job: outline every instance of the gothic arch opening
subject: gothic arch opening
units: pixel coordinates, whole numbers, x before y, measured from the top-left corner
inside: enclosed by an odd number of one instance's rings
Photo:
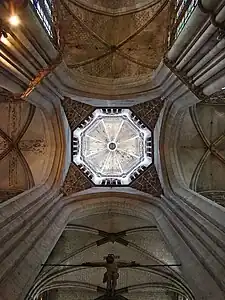
[[[95,188],[88,192],[68,197],[64,200],[66,205],[70,205],[71,211],[69,221],[62,234],[48,258],[26,299],[57,299],[105,299],[106,287],[102,280],[105,271],[104,267],[90,267],[82,266],[82,263],[89,261],[102,262],[108,253],[112,253],[117,257],[117,261],[129,262],[134,260],[141,265],[135,268],[129,267],[119,269],[119,277],[116,290],[115,299],[147,299],[161,300],[186,299],[190,300],[194,299],[184,280],[178,259],[172,253],[170,247],[165,240],[155,216],[159,213],[154,203],[158,199],[149,199],[149,204],[141,206],[140,195],[132,195],[132,189],[128,189],[127,192],[114,192],[114,196],[109,192],[98,192],[99,188]]]
[[[186,185],[186,186],[217,203],[224,206],[225,204],[225,190],[224,186],[225,168],[225,154],[224,150],[225,146],[225,137],[224,133],[225,119],[225,106],[220,104],[206,103],[199,102],[198,104],[187,109],[182,118],[180,125],[180,130],[178,134],[177,151],[178,160],[180,165],[180,170],[183,177],[183,181]]]
[[[0,202],[5,201],[45,181],[48,176],[52,166],[55,152],[55,143],[50,122],[41,109],[26,101],[19,99],[15,99],[11,93],[4,89],[1,89],[0,94],[1,101],[0,104],[0,120],[1,118],[0,130]]]

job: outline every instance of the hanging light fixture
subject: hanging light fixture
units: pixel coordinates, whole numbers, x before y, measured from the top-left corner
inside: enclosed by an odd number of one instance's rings
[[[11,15],[9,19],[9,23],[13,26],[15,26],[15,27],[19,25],[21,21],[20,20],[18,14],[17,16],[17,12],[24,8],[28,5],[28,0],[9,0],[8,5],[9,3],[9,8]]]
[[[20,24],[20,20],[18,16],[16,15],[11,15],[9,19],[9,22],[11,25],[16,27],[17,26]]]

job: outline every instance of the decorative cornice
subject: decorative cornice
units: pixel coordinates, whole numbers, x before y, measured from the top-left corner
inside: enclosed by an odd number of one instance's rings
[[[223,191],[213,190],[209,190],[211,191],[200,191],[199,193],[205,197],[206,197],[220,205],[225,207],[225,190]]]
[[[163,61],[166,66],[183,82],[189,89],[199,100],[204,101],[210,97],[206,96],[203,92],[203,89],[200,87],[195,86],[191,81],[191,77],[190,79],[184,72],[180,71],[177,70],[172,61],[171,61],[166,57],[165,56]]]
[[[43,80],[45,78],[62,62],[62,53],[59,53],[55,60],[51,61],[53,62],[47,66],[47,67],[40,70],[38,72],[35,78],[31,80],[28,87],[20,96],[21,99],[23,99],[29,96],[29,95]]]

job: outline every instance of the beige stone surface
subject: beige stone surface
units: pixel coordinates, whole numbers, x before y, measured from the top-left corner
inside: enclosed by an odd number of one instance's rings
[[[181,174],[184,176],[185,182],[188,186],[197,191],[203,193],[211,191],[220,192],[224,191],[225,165],[225,158],[224,154],[225,144],[224,131],[225,121],[225,110],[223,105],[198,104],[196,108],[192,108],[184,113],[179,135],[179,140],[177,146],[177,153],[179,158],[181,169]]]
[[[103,262],[105,254],[112,253],[119,256],[119,261],[135,261],[143,265],[165,263],[175,263],[173,256],[164,243],[161,235],[157,228],[153,226],[151,222],[144,221],[140,218],[112,213],[111,214],[88,216],[77,221],[74,218],[63,233],[48,259],[47,263],[80,265],[84,262],[90,261]],[[50,293],[50,299],[64,299],[72,293],[77,297],[87,297],[89,294],[92,300],[93,292],[97,298],[96,290],[98,286],[105,288],[105,284],[101,283],[105,269],[101,267],[94,268],[82,267],[72,267],[68,268],[46,266],[42,271],[39,277],[40,282],[43,282],[42,290],[48,287],[52,289]],[[158,297],[153,299],[159,299],[162,295],[166,295],[167,288],[166,284],[172,283],[169,275],[163,275],[163,270],[152,270],[139,267],[135,269],[129,268],[121,268],[117,289],[127,288],[131,289],[128,299],[135,297],[136,289],[142,293],[143,286],[151,286],[152,283],[165,284],[165,288],[159,291],[149,288],[150,293]],[[118,240],[113,243],[108,240],[98,244],[103,238],[101,231],[112,233],[122,232],[125,230],[124,234],[121,235],[122,243]],[[131,288],[135,287],[134,296]],[[146,296],[144,292],[143,294],[140,299]],[[128,246],[123,244],[128,241]],[[90,295],[90,288],[93,290]],[[164,299],[172,299],[168,297]]]
[[[26,102],[24,102],[17,100],[19,101],[8,101],[0,103],[0,151],[1,155],[0,160],[0,197],[1,201],[7,200],[7,193],[10,199],[10,194],[18,194],[27,189],[31,188],[35,185],[40,184],[45,177],[49,166],[49,158],[54,152],[54,148],[50,136],[50,129],[48,125],[48,122],[41,110]]]
[[[224,208],[216,203],[216,199],[224,200],[224,106],[211,104],[195,106],[202,91],[202,86],[194,95],[190,84],[185,77],[180,79],[175,69],[169,70],[162,62],[152,83],[152,75],[165,52],[169,12],[168,5],[150,22],[162,2],[152,6],[153,2],[148,1],[92,1],[78,0],[80,5],[75,5],[73,1],[63,0],[69,9],[60,9],[60,35],[66,38],[65,54],[58,68],[36,85],[31,85],[40,79],[39,71],[52,63],[57,56],[57,48],[51,43],[30,7],[21,13],[22,26],[12,30],[8,41],[13,44],[6,50],[13,62],[19,53],[18,70],[1,58],[0,85],[15,93],[27,91],[28,86],[35,88],[23,104],[18,97],[9,99],[7,95],[0,95],[0,188],[6,201],[0,204],[0,259],[1,263],[0,282],[0,300],[44,299],[95,299],[105,293],[102,282],[103,268],[74,267],[43,267],[44,262],[80,264],[85,261],[102,260],[108,252],[118,254],[121,260],[135,260],[143,264],[181,262],[181,268],[121,268],[117,288],[126,288],[120,294],[129,299],[172,300],[178,291],[193,299],[189,286],[197,300],[224,300]],[[115,189],[99,188],[77,192],[66,197],[61,194],[62,186],[69,164],[70,130],[61,109],[60,99],[66,96],[90,103],[102,103],[109,107],[114,96],[113,105],[134,103],[147,100],[150,94],[159,99],[162,95],[165,100],[165,109],[161,115],[162,121],[158,127],[158,136],[155,140],[156,166],[164,193],[158,198],[131,188]],[[203,39],[208,47],[212,40],[210,35],[215,29],[208,21],[208,16],[197,7],[190,27],[186,27],[172,52],[172,57],[183,56],[188,69],[193,63],[189,64],[184,49],[188,47],[200,47]],[[214,80],[223,80],[223,61],[219,61],[220,73],[215,73],[204,85],[210,84],[210,90],[219,86]],[[188,60],[193,55],[194,65],[202,53],[208,53],[203,46],[198,53],[188,52]],[[203,1],[210,8],[220,1]],[[1,4],[0,15],[7,19],[7,13]],[[148,93],[155,84],[159,85],[155,94]],[[193,33],[202,27],[202,33],[195,37]],[[214,33],[211,49],[217,42]],[[1,56],[6,46],[1,43]],[[124,99],[116,102],[115,95]],[[208,194],[215,202],[205,199]],[[144,91],[143,95],[136,97],[136,93]],[[37,108],[32,112],[31,103]],[[193,105],[192,113],[187,109]],[[23,129],[23,135],[16,140]],[[205,20],[208,26],[202,26]]]
[[[163,1],[154,1],[150,2],[142,1],[131,1],[134,9],[125,15],[117,15],[97,14],[90,9],[94,5],[105,7],[104,1],[99,1],[95,4],[79,1],[77,2],[67,1],[61,1],[59,6],[61,12],[59,16],[60,26],[61,30],[60,34],[64,40],[65,46],[63,57],[67,65],[74,73],[77,82],[86,82],[86,89],[93,90],[92,84],[95,83],[95,89],[99,87],[103,84],[106,84],[108,90],[121,89],[123,83],[124,87],[128,85],[134,87],[144,83],[151,82],[151,75],[158,65],[167,47],[167,39],[166,39],[170,13],[169,4],[164,6]],[[111,2],[112,8],[119,9],[124,12],[126,8],[129,12],[129,4],[122,1],[116,3]],[[138,10],[143,5],[143,10]],[[79,89],[83,89],[82,84]],[[107,6],[110,9],[109,3]]]

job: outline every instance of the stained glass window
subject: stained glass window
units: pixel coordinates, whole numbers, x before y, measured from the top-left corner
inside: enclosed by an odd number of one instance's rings
[[[52,0],[30,0],[30,1],[38,16],[43,26],[50,37],[53,38],[52,23]]]
[[[97,185],[127,185],[148,167],[152,162],[152,132],[128,109],[96,109],[89,118],[84,121],[73,133],[73,160],[88,177]]]
[[[197,1],[199,0],[177,0],[176,3],[176,12],[175,25],[177,22],[175,37],[176,39],[184,28],[188,21],[194,10],[197,5]]]

